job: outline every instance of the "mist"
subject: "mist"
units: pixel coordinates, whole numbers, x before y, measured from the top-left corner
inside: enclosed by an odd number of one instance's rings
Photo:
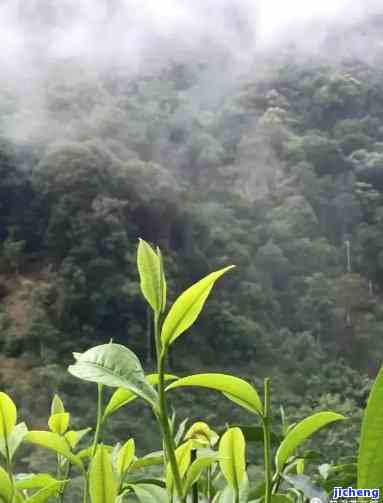
[[[158,71],[172,61],[186,62],[196,56],[205,63],[205,70],[201,73],[199,85],[195,86],[194,98],[204,103],[217,102],[236,87],[242,76],[250,73],[253,77],[263,70],[257,64],[258,58],[269,51],[283,51],[291,42],[299,53],[328,54],[328,48],[324,51],[324,42],[337,28],[350,26],[362,18],[383,9],[376,0],[326,0],[321,2],[297,0],[286,2],[282,0],[212,0],[206,1],[168,0],[154,2],[146,0],[64,0],[57,2],[50,0],[5,0],[0,7],[0,42],[2,49],[0,56],[0,93],[9,101],[3,110],[0,127],[2,135],[32,141],[45,135],[55,137],[63,134],[62,124],[52,124],[47,113],[47,103],[51,87],[63,84],[74,88],[79,84],[90,83],[97,86],[105,75],[121,75],[127,79],[133,76]],[[357,40],[354,48],[348,46],[347,51],[358,50],[363,56],[370,41]]]

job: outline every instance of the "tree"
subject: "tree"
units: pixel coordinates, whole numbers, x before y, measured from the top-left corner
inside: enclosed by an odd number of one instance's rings
[[[24,253],[26,245],[26,240],[21,240],[16,238],[16,228],[11,228],[9,232],[9,237],[3,242],[2,249],[2,255],[9,267],[11,271],[19,276],[20,268],[25,258]]]

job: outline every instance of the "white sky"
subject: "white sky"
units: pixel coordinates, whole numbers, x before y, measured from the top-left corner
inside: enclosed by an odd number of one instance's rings
[[[258,32],[263,42],[271,42],[290,29],[293,30],[298,27],[303,27],[307,22],[320,21],[347,23],[351,23],[364,15],[376,11],[379,7],[381,11],[383,4],[382,0],[258,0]]]

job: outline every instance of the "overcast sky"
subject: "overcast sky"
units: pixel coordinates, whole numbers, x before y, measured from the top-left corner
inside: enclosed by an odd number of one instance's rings
[[[13,131],[19,131],[21,122],[28,124],[40,114],[44,122],[45,90],[52,76],[50,63],[74,58],[96,78],[100,69],[109,71],[119,65],[129,72],[146,70],[149,60],[161,65],[181,52],[181,61],[186,50],[196,51],[200,54],[208,53],[209,44],[220,48],[232,66],[224,71],[216,66],[205,87],[206,92],[217,94],[226,92],[230,79],[236,81],[236,71],[246,71],[248,62],[254,63],[254,50],[272,47],[283,50],[289,40],[293,40],[299,50],[321,51],[321,37],[326,29],[333,30],[336,23],[349,24],[382,7],[383,0],[0,0],[0,92],[4,98],[7,92],[17,100],[21,111],[29,110],[26,120],[15,117]],[[364,40],[361,54],[367,54],[369,40]],[[77,75],[69,72],[69,79],[74,82]],[[10,129],[11,117],[6,117],[7,128]]]
[[[207,34],[216,39],[218,44],[236,49],[236,42],[231,24],[235,16],[246,22],[249,31],[256,32],[258,45],[276,44],[287,35],[301,34],[300,29],[310,21],[350,22],[362,15],[377,8],[382,0],[92,0],[1,0],[0,5],[0,62],[7,67],[28,63],[31,57],[35,58],[32,64],[37,64],[37,60],[50,56],[57,58],[80,56],[94,61],[130,56],[133,64],[134,57],[144,51],[158,50],[158,38],[172,42],[174,50],[178,43],[191,47]],[[307,39],[301,38],[300,42],[303,46],[314,33],[309,33]]]

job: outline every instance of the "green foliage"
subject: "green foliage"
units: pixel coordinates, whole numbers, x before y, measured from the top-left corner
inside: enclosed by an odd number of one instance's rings
[[[116,501],[117,493],[117,483],[114,477],[111,456],[103,445],[99,445],[93,459],[92,459],[89,472],[89,490],[92,503],[113,503]]]
[[[62,375],[57,364],[67,363],[69,353],[102,344],[110,338],[134,351],[147,372],[153,372],[157,351],[150,307],[162,308],[157,332],[163,328],[165,301],[160,292],[159,251],[142,242],[146,254],[137,277],[135,247],[139,236],[162,247],[168,273],[166,288],[169,301],[213,270],[234,262],[239,265],[237,274],[225,276],[214,296],[204,306],[204,316],[188,327],[188,337],[178,337],[165,363],[175,375],[190,375],[192,370],[210,373],[240,374],[244,381],[260,385],[262,376],[272,376],[274,400],[285,404],[289,421],[296,422],[322,410],[336,410],[351,418],[340,427],[327,430],[310,442],[334,468],[343,456],[355,455],[355,442],[371,381],[381,364],[383,315],[382,304],[383,271],[382,76],[379,53],[381,18],[372,17],[342,34],[343,46],[355,47],[354,35],[359,31],[374,40],[362,57],[308,57],[289,47],[286,54],[267,53],[267,69],[242,80],[235,75],[229,93],[212,85],[214,99],[210,100],[211,67],[194,54],[132,78],[105,71],[92,81],[70,61],[63,64],[70,75],[79,76],[69,83],[60,77],[43,88],[50,124],[48,137],[39,134],[39,143],[0,140],[0,350],[0,386],[22,404],[21,414],[42,429],[47,399],[59,387],[63,397],[74,404],[66,437],[73,450],[80,437],[79,422],[91,423],[92,392]],[[138,400],[136,392],[119,387],[104,409],[101,439],[111,444],[135,435],[138,450],[161,448],[161,441],[155,437],[152,409]],[[180,415],[201,420],[201,402],[205,407],[204,420],[222,429],[224,420],[231,424],[244,424],[244,410],[212,393],[206,401],[202,391],[180,387],[183,392],[167,393]],[[40,449],[25,456],[32,468],[50,465]],[[3,94],[0,103],[6,133],[11,105]],[[8,441],[16,446],[26,431],[20,422]],[[263,441],[252,442],[255,463],[260,463],[259,447]],[[51,419],[52,428],[60,435],[65,424]],[[139,297],[140,283],[150,303],[146,306]],[[33,295],[27,296],[23,281],[28,281]],[[128,501],[138,492],[126,488]],[[259,433],[263,439],[262,425],[251,425]],[[125,408],[129,403],[129,421],[125,421]],[[349,264],[345,242],[350,242]],[[159,393],[159,382],[149,382]],[[304,470],[314,469],[307,460]],[[109,400],[107,387],[102,398]]]
[[[313,434],[325,426],[336,421],[346,419],[342,415],[331,412],[322,412],[306,418],[297,424],[289,431],[279,447],[276,456],[276,463],[278,471],[282,471],[288,460],[298,446],[300,445]]]
[[[17,274],[18,274],[24,258],[23,254],[26,246],[25,240],[17,240],[9,238],[4,241],[2,248],[2,255],[4,259],[7,263],[11,271],[12,270]]]
[[[231,400],[236,403],[256,414],[262,415],[262,405],[258,393],[253,387],[243,380],[236,377],[222,374],[198,374],[193,376],[189,376],[178,380],[168,386],[166,390],[169,390],[185,386],[196,386],[208,388],[221,392]]]
[[[141,239],[138,246],[137,258],[138,268],[141,280],[141,291],[153,310],[158,314],[164,311],[166,303],[166,281],[164,276],[162,258],[158,249],[156,254],[151,247],[145,241]]]
[[[55,452],[56,453],[69,459],[70,461],[81,469],[82,467],[82,463],[79,457],[73,455],[69,446],[65,439],[56,433],[45,431],[29,431],[25,437],[25,441],[32,444],[37,445]]]
[[[8,440],[9,439],[16,424],[17,416],[17,412],[16,407],[14,403],[10,397],[6,393],[2,392],[0,394],[0,438]]]
[[[257,434],[255,440],[263,444],[265,482],[261,490],[265,503],[290,501],[288,493],[282,493],[280,486],[286,480],[305,494],[311,482],[303,483],[287,474],[292,464],[296,463],[299,476],[303,476],[305,454],[296,462],[293,457],[297,448],[310,436],[326,425],[344,418],[336,413],[324,412],[308,417],[292,428],[284,426],[284,437],[277,450],[275,466],[272,460],[272,446],[280,440],[272,431],[271,399],[269,379],[265,379],[263,404],[254,387],[242,379],[230,375],[214,373],[197,375],[180,378],[166,373],[165,365],[170,343],[162,335],[169,332],[170,342],[178,330],[177,325],[168,332],[164,331],[159,315],[160,304],[152,303],[157,366],[156,373],[145,376],[140,362],[134,353],[124,346],[112,343],[94,347],[82,353],[74,353],[75,363],[67,368],[74,377],[97,384],[98,393],[96,423],[93,439],[85,448],[79,449],[79,444],[91,429],[69,430],[72,414],[66,411],[63,400],[55,393],[51,404],[48,424],[50,431],[28,430],[24,423],[17,424],[17,407],[6,393],[0,393],[0,450],[5,461],[4,469],[0,466],[0,496],[5,503],[44,503],[55,497],[62,503],[71,486],[74,471],[83,481],[83,503],[121,503],[133,493],[140,502],[146,503],[179,501],[181,503],[204,501],[247,503],[251,501],[256,490],[251,488],[247,471],[248,457],[245,435],[253,441],[254,427],[229,426],[222,434],[217,448],[218,435],[204,421],[197,421],[186,431],[185,420],[175,432],[175,420],[169,414],[169,390],[195,386],[219,391],[237,405],[251,412],[254,418],[260,419],[262,438]],[[163,450],[137,458],[135,440],[131,438],[123,444],[111,445],[103,439],[106,423],[112,414],[139,397],[150,407],[159,427]],[[39,446],[56,454],[56,478],[47,473],[14,476],[12,458],[22,443]],[[182,294],[166,314],[178,312],[184,332],[196,320],[214,283],[228,268],[208,276],[189,289],[189,295]],[[145,271],[146,278],[142,285],[144,297],[150,296],[146,285],[153,284],[153,277],[164,278],[164,273],[154,267]],[[108,403],[104,404],[105,388],[117,388]]]
[[[195,322],[203,307],[216,281],[226,272],[235,266],[230,266],[210,274],[189,288],[179,296],[172,306],[163,323],[161,334],[161,341],[165,349],[171,344]]]
[[[240,486],[243,482],[246,476],[246,463],[245,440],[241,431],[239,428],[229,428],[221,438],[219,446],[220,464],[221,470],[229,485],[238,493]]]
[[[358,487],[363,488],[383,488],[382,469],[383,464],[382,443],[383,415],[381,398],[383,383],[383,371],[381,370],[372,388],[368,401],[363,420],[360,441],[358,459]]]
[[[75,354],[76,363],[69,367],[69,372],[76,377],[89,381],[113,387],[122,387],[140,396],[153,405],[157,400],[155,391],[145,379],[143,370],[137,356],[127,348],[120,345],[110,343],[105,345],[98,346],[91,349],[82,354]]]

